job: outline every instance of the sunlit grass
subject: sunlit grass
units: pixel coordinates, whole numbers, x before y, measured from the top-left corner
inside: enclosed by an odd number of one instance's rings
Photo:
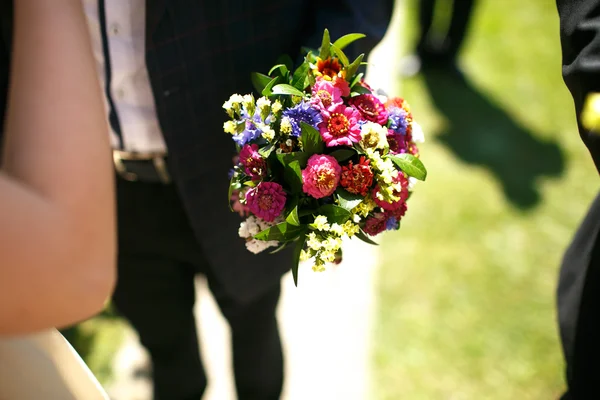
[[[450,93],[476,112],[483,110],[492,118],[501,118],[497,125],[462,110],[466,121],[454,120],[438,106],[450,106],[431,94],[422,75],[403,83],[403,94],[409,101],[429,140],[420,150],[430,173],[427,182],[418,186],[400,232],[387,234],[382,245],[382,263],[376,288],[379,311],[376,328],[374,385],[379,399],[554,399],[563,390],[563,368],[555,317],[554,293],[561,256],[598,187],[595,170],[576,130],[571,99],[561,79],[557,16],[553,1],[484,0],[479,2],[462,58],[469,93]],[[409,45],[414,35],[415,0],[407,3],[405,38]],[[486,158],[508,163],[505,169]]]

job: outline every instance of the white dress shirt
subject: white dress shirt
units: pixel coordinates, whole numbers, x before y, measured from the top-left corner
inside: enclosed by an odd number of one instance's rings
[[[105,14],[111,72],[110,93],[121,128],[122,141],[111,126],[111,139],[114,148],[135,152],[159,152],[166,153],[166,147],[159,124],[145,60],[145,35],[146,23],[145,0],[105,0]],[[82,0],[90,29],[94,54],[97,64],[97,68],[103,91],[106,87],[106,72],[98,0]],[[108,110],[108,102],[105,98],[105,103]]]

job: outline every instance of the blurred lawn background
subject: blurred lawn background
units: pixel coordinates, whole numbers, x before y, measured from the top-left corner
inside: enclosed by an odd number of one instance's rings
[[[373,399],[388,400],[450,399],[454,400],[555,399],[563,389],[563,365],[555,319],[554,293],[561,256],[598,188],[597,174],[576,130],[572,102],[560,75],[560,55],[557,14],[553,0],[480,0],[476,6],[469,35],[460,59],[465,72],[465,81],[430,72],[401,82],[402,94],[411,104],[415,118],[422,124],[427,140],[420,150],[430,173],[426,183],[418,185],[401,231],[384,235],[376,291],[378,311],[374,340]],[[110,311],[65,333],[105,385],[111,382],[110,361],[122,340],[123,324]],[[402,37],[403,53],[409,54],[415,39],[418,0],[399,1],[405,12]]]
[[[410,102],[414,116],[422,125],[428,140],[420,149],[429,173],[427,183],[418,185],[400,231],[384,236],[376,293],[379,311],[376,324],[373,384],[379,399],[494,399],[556,399],[564,388],[563,367],[555,315],[555,287],[562,254],[598,188],[597,174],[577,132],[571,98],[562,81],[557,11],[553,0],[482,0],[476,5],[469,34],[461,56],[465,81],[430,71],[402,82],[402,95]],[[418,0],[404,1],[403,55],[410,53],[416,36]]]

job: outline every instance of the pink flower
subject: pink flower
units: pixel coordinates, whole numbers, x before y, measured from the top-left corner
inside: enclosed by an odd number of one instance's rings
[[[237,190],[232,192],[231,200],[232,204],[232,209],[238,213],[242,217],[248,217],[250,210],[246,203],[243,204],[240,200],[245,198],[245,191],[239,191]]]
[[[371,236],[375,236],[382,232],[386,230],[386,225],[388,217],[385,213],[377,213],[367,219],[363,228],[364,232]]]
[[[242,149],[239,155],[239,160],[244,168],[246,174],[252,178],[252,180],[258,180],[266,176],[267,172],[267,167],[265,159],[258,153],[258,146],[255,144],[250,145],[246,144]]]
[[[334,85],[331,81],[324,79],[321,77],[317,77],[317,80],[315,84],[312,89],[312,98],[311,102],[316,106],[321,109],[326,109],[332,106],[342,103],[342,90]]]
[[[405,138],[405,136],[390,129],[388,129],[387,140],[389,145],[389,149],[391,154],[399,154],[407,152],[407,144]]]
[[[319,124],[319,129],[322,137],[328,147],[343,145],[352,146],[352,144],[361,141],[361,130],[358,124],[360,117],[360,113],[354,108],[345,106],[344,104],[339,104],[327,110],[322,110],[323,122]]]
[[[398,171],[398,175],[394,178],[393,183],[400,183],[401,187],[401,191],[394,191],[394,195],[399,197],[400,199],[392,203],[386,202],[381,200],[376,196],[379,191],[379,184],[374,188],[372,193],[372,197],[376,204],[385,210],[390,211],[394,211],[399,209],[404,204],[408,197],[408,180],[403,172]]]
[[[249,189],[246,195],[246,201],[251,212],[255,215],[267,222],[273,222],[282,212],[285,206],[286,200],[286,195],[281,185],[273,182],[263,182],[254,188]]]
[[[366,120],[377,123],[384,126],[388,123],[388,113],[383,103],[375,96],[371,94],[363,94],[358,96],[352,97],[349,101],[350,105],[354,106]]]
[[[341,168],[336,159],[328,155],[321,155],[315,154],[309,158],[306,169],[302,170],[303,186],[303,191],[313,197],[318,199],[332,195],[336,189],[339,183],[341,174]]]

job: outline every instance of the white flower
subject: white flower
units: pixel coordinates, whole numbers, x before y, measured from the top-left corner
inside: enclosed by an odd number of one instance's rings
[[[423,143],[425,140],[423,131],[420,125],[417,123],[413,121],[411,125],[412,129],[412,138],[415,143]]]
[[[245,238],[249,238],[254,236],[266,228],[262,228],[262,223],[266,223],[252,214],[245,221],[240,224],[240,227],[238,232],[240,237]]]
[[[279,241],[264,241],[253,239],[246,242],[246,246],[249,251],[255,254],[257,254],[261,252],[270,247],[274,247],[279,245]]]
[[[418,181],[417,179],[413,177],[409,177],[408,180],[408,189],[412,191],[413,187],[415,186]]]
[[[383,149],[388,146],[387,137],[388,129],[376,123],[372,122],[367,122],[362,126],[361,130],[361,134],[362,138],[360,142],[364,149]]]
[[[333,223],[330,230],[337,235],[340,236],[344,235],[344,230],[343,226],[336,223]]]
[[[269,107],[271,104],[270,100],[263,96],[264,97],[260,97],[257,101],[256,104],[259,109],[262,110]]]

